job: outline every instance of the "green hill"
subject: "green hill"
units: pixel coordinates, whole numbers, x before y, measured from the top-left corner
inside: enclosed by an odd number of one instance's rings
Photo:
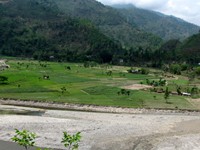
[[[94,0],[37,0],[0,0],[0,53],[4,55],[24,57],[29,57],[42,60],[48,60],[52,59],[58,61],[95,61],[103,63],[110,62],[117,62],[122,58],[126,64],[150,62],[162,59],[162,60],[175,61],[177,56],[182,59],[196,62],[199,61],[199,34],[193,36],[189,38],[181,44],[178,40],[171,40],[160,47],[162,40],[150,33],[145,32],[142,28],[145,27],[146,22],[156,25],[156,20],[158,21],[163,20],[163,26],[154,31],[156,32],[161,29],[163,34],[167,36],[166,32],[173,37],[178,35],[178,31],[181,36],[184,30],[185,32],[184,36],[188,35],[198,27],[184,22],[183,21],[173,17],[168,17],[158,13],[139,9],[130,5],[124,9],[115,9],[104,5]],[[124,17],[124,15],[121,11],[136,14],[130,17]],[[171,26],[166,23],[168,19],[172,22]],[[176,22],[180,22],[179,26]],[[161,55],[165,53],[165,57]],[[140,26],[138,25],[144,23]]]
[[[1,53],[5,55],[27,57],[33,57],[37,59],[48,60],[50,59],[50,57],[56,60],[74,61],[93,60],[100,62],[109,62],[113,60],[115,56],[116,56],[122,52],[120,44],[116,44],[106,36],[99,31],[94,25],[87,21],[82,19],[74,19],[68,16],[62,14],[57,6],[53,1],[49,0],[21,0],[3,1],[1,0],[0,7],[0,12],[1,16],[0,23],[0,49]]]
[[[200,63],[200,33],[198,34],[196,34],[190,37],[183,42],[179,49],[179,51],[182,55],[182,57],[186,59],[191,63],[195,64]]]
[[[200,62],[200,33],[191,36],[183,41],[183,42],[178,41],[180,40],[170,40],[164,43],[159,49],[155,51],[152,57],[153,57],[156,62],[156,65],[162,65],[159,63],[165,63],[169,64],[174,63],[184,63],[186,62],[190,64],[195,66],[196,65]]]
[[[56,2],[60,10],[61,10],[66,14],[71,16],[75,18],[82,18],[90,20],[93,23],[105,34],[111,38],[116,41],[120,41],[121,44],[126,47],[136,47],[140,46],[145,47],[150,47],[155,48],[159,47],[162,41],[159,37],[140,29],[135,25],[128,23],[126,19],[121,14],[119,11],[108,6],[106,6],[94,0],[57,0],[54,2]]]

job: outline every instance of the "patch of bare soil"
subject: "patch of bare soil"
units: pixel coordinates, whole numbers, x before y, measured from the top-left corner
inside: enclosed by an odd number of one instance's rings
[[[136,90],[145,89],[152,88],[152,86],[145,85],[141,84],[134,84],[130,85],[121,87],[122,88],[132,90]]]

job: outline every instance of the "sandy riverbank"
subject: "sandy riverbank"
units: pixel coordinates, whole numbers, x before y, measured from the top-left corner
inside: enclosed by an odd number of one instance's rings
[[[133,150],[131,149],[140,150],[166,150],[171,150],[175,149],[177,150],[200,149],[200,117],[199,113],[190,114],[184,113],[171,113],[159,114],[158,112],[149,114],[144,113],[142,114],[130,114],[124,113],[120,114],[114,113],[104,113],[90,112],[72,111],[50,110],[43,110],[34,108],[34,111],[45,111],[41,116],[17,115],[0,115],[0,140],[9,141],[14,134],[14,128],[22,129],[26,129],[36,133],[38,135],[37,142],[38,146],[63,149],[64,148],[60,142],[62,138],[62,131],[67,131],[73,133],[80,131],[82,135],[82,139],[80,145],[80,150]],[[24,110],[26,109],[32,110],[32,108],[28,108],[2,105],[0,108]]]

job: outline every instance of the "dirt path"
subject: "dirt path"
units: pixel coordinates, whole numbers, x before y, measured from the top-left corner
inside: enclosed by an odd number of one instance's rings
[[[17,115],[0,115],[0,140],[10,141],[10,137],[14,136],[14,129],[26,129],[36,133],[38,136],[37,142],[38,146],[64,149],[60,143],[63,131],[67,131],[70,133],[81,132],[82,138],[80,145],[80,150],[134,150],[154,150],[167,149],[185,150],[200,149],[200,117],[199,113],[189,114],[185,113],[181,114],[173,113],[164,114],[160,113],[142,114],[131,114],[101,113],[90,112],[72,111],[50,110],[43,110],[44,112],[41,116]],[[11,106],[7,106],[1,105],[1,109],[10,109],[27,110],[31,111],[32,108]],[[33,111],[37,111],[36,107]],[[41,109],[37,110],[41,112]]]

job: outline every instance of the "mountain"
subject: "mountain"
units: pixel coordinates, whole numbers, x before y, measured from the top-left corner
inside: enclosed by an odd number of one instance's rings
[[[59,9],[56,3],[52,0],[0,0],[0,50],[1,54],[12,56],[31,57],[38,59],[45,60],[49,60],[51,56],[54,60],[77,61],[81,61],[92,60],[105,63],[108,62],[113,61],[116,56],[123,52],[120,44],[113,42],[110,38],[103,34],[91,23],[86,20],[82,19],[75,19],[63,14]]]
[[[136,47],[140,46],[145,47],[150,47],[155,48],[159,47],[162,41],[159,37],[140,29],[135,25],[128,23],[127,21],[122,14],[118,10],[108,6],[106,6],[94,0],[56,0],[55,2],[61,11],[66,14],[69,15],[74,18],[83,18],[89,20],[98,27],[101,31],[112,39],[117,42],[119,42],[125,47]]]
[[[129,5],[124,8],[121,6],[117,8],[106,6],[94,0],[20,0],[0,0],[0,53],[5,55],[27,57],[34,57],[35,59],[46,60],[52,59],[58,61],[95,61],[103,63],[112,62],[116,62],[122,58],[128,64],[145,62],[150,62],[158,58],[163,59],[162,54],[166,54],[166,59],[172,61],[176,60],[175,56],[180,56],[189,59],[194,59],[195,63],[199,58],[199,34],[193,36],[184,41],[182,44],[178,40],[171,40],[160,47],[163,42],[162,39],[146,31],[145,26],[147,19],[153,20],[147,22],[156,25],[156,19],[158,22],[162,20],[163,26],[155,28],[155,32],[162,30],[163,35],[167,35],[169,30],[173,36],[173,39],[179,34],[184,35],[182,31],[185,31],[185,34],[189,35],[189,31],[196,27],[176,18],[163,15],[159,13],[140,9]],[[131,12],[135,9],[135,20],[132,15],[125,17],[128,14],[123,12]],[[167,28],[167,22],[173,22]],[[156,65],[162,63],[158,62],[155,62]]]
[[[195,64],[200,63],[200,33],[193,35],[185,40],[179,48],[179,51],[183,58],[184,58],[188,59],[186,60],[193,64]]]
[[[158,36],[167,41],[167,40],[174,39],[180,39],[182,40],[194,34],[198,33],[200,27],[180,19],[172,16],[168,16],[158,12],[142,9],[136,7],[130,4],[126,5],[113,5],[112,7],[117,9],[123,17],[124,18],[126,18],[127,22],[130,24],[134,26],[138,26],[140,29],[150,33],[152,33]]]
[[[157,50],[156,50],[152,56],[153,57],[155,62],[157,63],[153,64],[158,66],[162,64],[162,63],[167,64],[176,63],[174,62],[184,63],[186,62],[193,65],[197,65],[200,61],[200,33],[199,33],[189,37],[183,41],[182,42],[176,39],[173,39],[166,42]]]

